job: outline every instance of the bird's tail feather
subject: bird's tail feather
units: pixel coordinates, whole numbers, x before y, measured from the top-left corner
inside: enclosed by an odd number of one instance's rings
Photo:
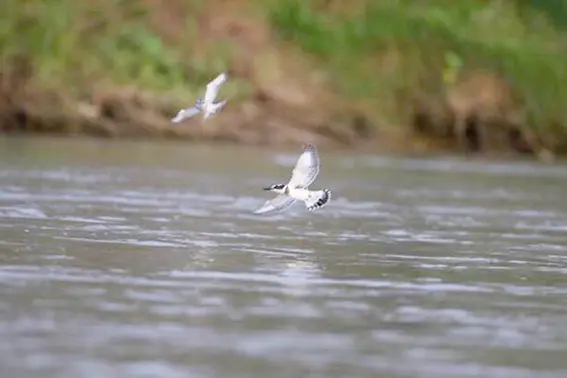
[[[313,211],[323,207],[331,200],[332,192],[328,189],[322,189],[324,190],[315,191],[311,192],[308,199],[304,202],[306,206],[309,211]]]
[[[210,112],[206,113],[205,112],[204,118],[207,119],[215,115],[220,112],[220,111],[225,105],[227,101],[225,99],[224,101],[212,104],[211,107],[212,108]]]
[[[215,114],[217,113],[226,105],[227,101],[225,100],[222,101],[215,104],[213,104],[213,108],[212,113]]]

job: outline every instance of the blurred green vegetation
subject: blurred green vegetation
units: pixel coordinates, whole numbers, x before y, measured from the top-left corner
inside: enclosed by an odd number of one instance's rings
[[[34,63],[35,73],[44,85],[79,92],[83,86],[101,80],[109,80],[118,85],[134,85],[141,88],[158,91],[176,89],[183,90],[182,86],[203,84],[220,70],[226,69],[226,59],[195,60],[191,62],[191,78],[188,78],[188,68],[187,57],[192,55],[192,45],[171,46],[165,43],[158,32],[150,23],[152,9],[149,2],[133,0],[104,0],[98,1],[62,0],[5,0],[0,13],[0,51],[3,62],[14,54],[26,54]],[[195,35],[196,15],[201,4],[197,1],[192,3],[195,12],[188,14],[180,32],[185,36],[184,41],[190,41]]]
[[[546,13],[555,13],[554,21],[567,20],[565,2],[549,0],[546,9],[541,2],[524,1],[428,0],[352,1],[354,12],[325,12],[325,7],[332,5],[332,1],[318,7],[309,2],[300,0],[280,0],[271,5],[271,21],[283,39],[298,44],[304,50],[320,58],[321,64],[333,72],[337,87],[347,96],[380,98],[383,109],[392,121],[399,121],[400,113],[397,94],[418,91],[426,85],[428,90],[442,90],[447,79],[455,76],[459,70],[478,68],[490,69],[503,75],[510,81],[527,106],[530,126],[542,133],[560,134],[561,138],[567,139],[567,88],[564,84],[567,78],[567,35],[560,32],[558,27],[549,20]],[[394,69],[383,69],[381,65],[392,52],[398,55]],[[543,6],[548,12],[540,11]],[[564,15],[558,14],[561,8]]]
[[[524,99],[533,129],[567,140],[567,85],[567,35],[563,31],[567,17],[566,0],[533,1],[529,0],[375,0],[328,1],[284,0],[249,0],[267,17],[280,40],[297,46],[320,63],[321,68],[329,71],[336,89],[347,100],[373,99],[377,111],[394,123],[404,123],[404,95],[419,90],[440,91],[464,69],[487,68],[503,74]],[[173,90],[184,92],[195,90],[228,65],[226,46],[221,45],[208,56],[196,55],[194,49],[198,45],[197,22],[204,1],[155,2],[139,0],[5,0],[0,11],[0,52],[3,65],[12,54],[25,53],[34,60],[37,77],[43,84],[79,93],[95,81],[106,80],[156,91]],[[189,4],[191,11],[184,15],[179,34],[184,36],[176,43],[167,42],[150,20],[155,6],[163,7],[180,3]],[[335,4],[341,5],[344,11],[329,10]]]
[[[567,0],[548,0],[544,1],[538,0],[518,0],[521,5],[525,8],[533,7],[534,8],[543,11],[555,25],[557,27],[564,30],[567,30]]]

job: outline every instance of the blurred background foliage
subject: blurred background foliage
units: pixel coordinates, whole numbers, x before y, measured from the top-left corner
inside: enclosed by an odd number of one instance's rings
[[[3,70],[7,70],[10,56],[23,53],[33,62],[35,83],[76,97],[89,92],[92,85],[102,81],[160,93],[174,91],[180,96],[192,95],[221,70],[230,69],[235,55],[242,46],[233,44],[225,38],[209,38],[203,32],[203,17],[237,17],[241,14],[269,28],[268,46],[262,50],[287,48],[277,59],[312,61],[312,70],[323,71],[328,79],[328,89],[344,103],[363,104],[369,115],[402,127],[410,123],[408,116],[413,95],[421,92],[427,96],[441,98],[448,87],[456,83],[463,72],[480,69],[496,73],[507,80],[525,109],[529,127],[553,142],[555,149],[560,150],[567,145],[567,85],[567,0],[358,0],[344,1],[322,0],[241,0],[227,1],[137,0],[5,0],[0,15],[0,49]]]

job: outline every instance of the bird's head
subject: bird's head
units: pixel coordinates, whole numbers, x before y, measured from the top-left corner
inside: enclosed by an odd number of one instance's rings
[[[201,97],[200,97],[196,99],[195,108],[199,110],[203,110],[202,109],[204,105],[204,99]]]
[[[265,187],[264,190],[269,191],[271,191],[280,194],[284,193],[285,189],[285,184],[275,184],[268,187]]]

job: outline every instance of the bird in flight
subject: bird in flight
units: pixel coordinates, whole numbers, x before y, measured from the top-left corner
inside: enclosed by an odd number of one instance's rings
[[[331,199],[331,192],[329,189],[315,190],[309,190],[309,186],[313,183],[319,173],[320,163],[318,154],[315,146],[308,144],[304,148],[292,172],[291,178],[287,184],[275,184],[265,188],[264,190],[278,193],[276,197],[265,202],[263,206],[254,212],[256,214],[267,214],[282,211],[288,208],[297,201],[303,201],[308,211],[312,211],[320,208],[326,205]]]
[[[172,123],[179,123],[200,113],[203,113],[204,119],[207,119],[213,115],[217,114],[226,104],[226,99],[220,102],[214,103],[220,89],[221,85],[225,83],[227,79],[227,74],[224,72],[219,75],[207,85],[204,97],[199,97],[196,101],[194,106],[180,110],[171,120]]]

